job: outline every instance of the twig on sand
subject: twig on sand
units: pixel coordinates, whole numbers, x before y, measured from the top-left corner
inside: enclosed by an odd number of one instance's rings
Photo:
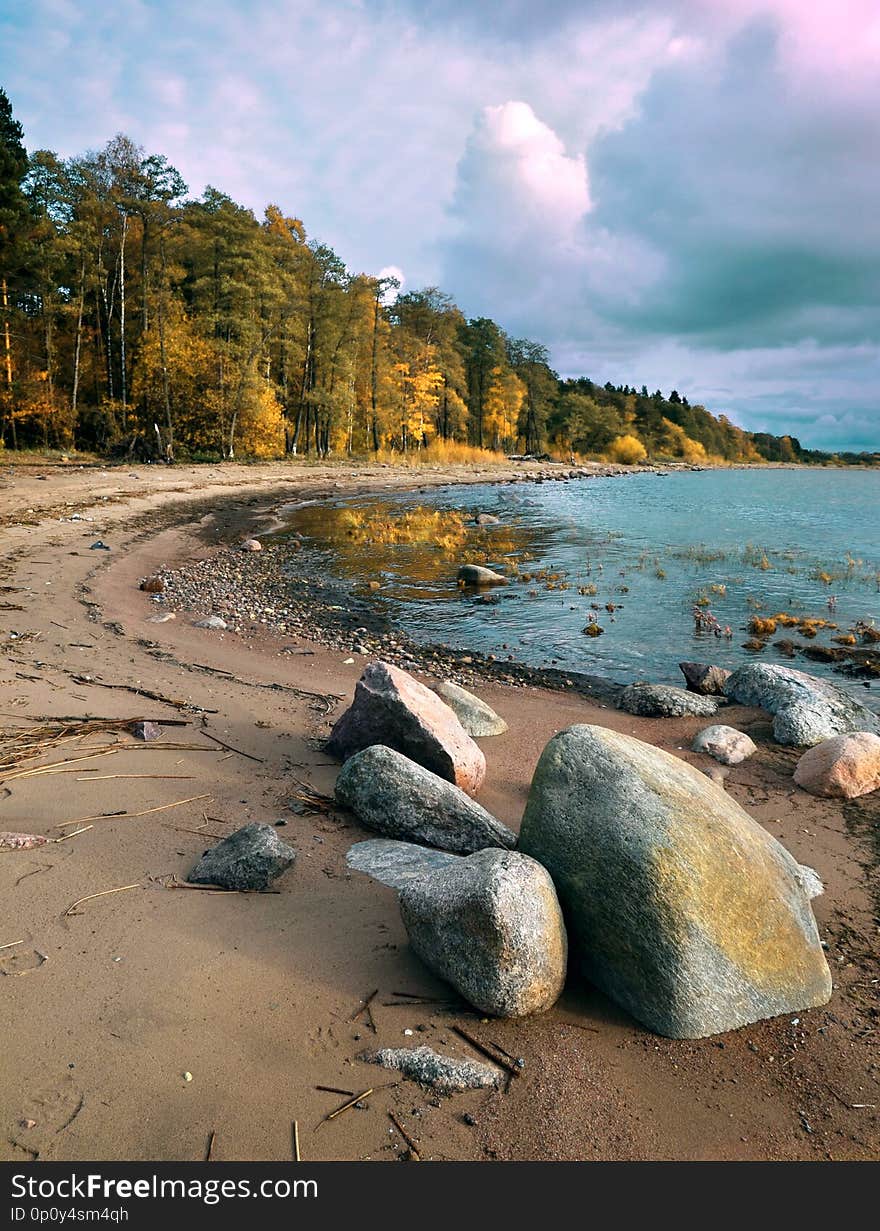
[[[518,1066],[501,1056],[497,1055],[479,1040],[457,1025],[453,1025],[451,1029],[484,1056],[500,1067],[505,1069],[514,1076],[519,1076],[521,1071]]]
[[[258,890],[226,889],[220,886],[209,884],[201,884],[180,880],[173,874],[166,878],[155,878],[156,883],[167,889],[177,889],[202,891],[218,895],[231,894],[245,895],[250,894],[280,894],[281,890]]]
[[[94,828],[94,826],[90,824],[71,832],[49,840],[52,842],[57,844],[65,841]]]
[[[396,1116],[393,1111],[388,1111],[388,1116],[408,1147],[411,1158],[415,1161],[421,1161],[421,1156],[415,1143]]]
[[[161,780],[192,780],[195,775],[173,774],[93,774],[89,777],[77,778],[77,782],[89,782],[105,780],[124,780],[138,779]]]
[[[203,794],[138,812],[119,812],[108,814],[99,814],[57,824],[53,828],[64,828],[73,825],[103,820],[131,819],[157,813],[184,805],[196,801],[214,798],[208,794]]]
[[[354,1092],[349,1090],[321,1085],[317,1085],[313,1088],[318,1091],[333,1093],[349,1097],[354,1097]]]
[[[75,683],[86,686],[100,687],[106,689],[126,691],[135,695],[180,709],[193,708],[205,713],[216,713],[217,711],[206,710],[192,702],[168,697],[145,688],[123,684],[108,683],[91,676],[76,674],[67,672]]]
[[[8,942],[0,946],[0,950],[8,949],[19,945],[25,942],[22,940],[12,942]]]
[[[67,917],[71,916],[76,907],[90,900],[136,888],[143,888],[141,881],[131,884],[87,895],[78,899],[65,910],[63,917]]]
[[[324,1123],[331,1121],[348,1110],[362,1100],[373,1094],[375,1088],[371,1088],[353,1097],[335,1110],[324,1117],[317,1125],[315,1131]]]
[[[237,754],[261,764],[265,763],[263,759],[226,743],[205,728],[201,728],[201,733],[213,740],[226,750]]]
[[[296,1162],[301,1162],[301,1156],[298,1121],[294,1119],[292,1123],[293,1146],[294,1158]]]
[[[349,1019],[350,1024],[356,1021],[362,1014],[369,1009],[371,1003],[378,993],[379,989],[377,988],[367,995],[362,1002]]]
[[[213,1149],[215,1140],[215,1131],[211,1131],[208,1142],[205,1158],[205,1162],[212,1162]]]
[[[70,1116],[56,1131],[56,1135],[61,1133],[72,1124],[82,1110],[84,1105],[84,1095],[81,1095],[77,1106]]]

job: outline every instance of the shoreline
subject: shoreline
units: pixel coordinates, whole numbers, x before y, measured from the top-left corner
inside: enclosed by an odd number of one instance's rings
[[[880,1103],[869,980],[878,974],[868,831],[878,821],[876,801],[840,806],[791,791],[793,753],[770,742],[767,715],[735,706],[726,712],[759,743],[759,754],[727,774],[726,789],[801,861],[817,867],[828,889],[815,906],[837,987],[828,1007],[691,1043],[657,1038],[574,977],[557,1006],[539,1018],[492,1023],[490,1034],[527,1065],[510,1094],[475,1093],[439,1101],[408,1082],[383,1091],[360,1110],[311,1132],[333,1102],[317,1085],[359,1090],[371,1083],[356,1058],[364,1046],[425,1042],[451,1054],[467,1054],[450,1023],[486,1030],[469,1010],[384,1005],[395,988],[439,998],[449,993],[409,952],[393,893],[345,868],[345,851],[368,833],[343,814],[301,810],[298,782],[329,795],[338,767],[323,754],[323,741],[368,659],[297,636],[302,654],[283,654],[274,636],[207,632],[182,619],[150,624],[157,607],[137,584],[163,563],[192,561],[266,514],[279,493],[309,498],[322,484],[332,498],[391,485],[403,491],[449,482],[449,476],[348,472],[332,467],[292,477],[288,468],[234,467],[163,470],[136,466],[137,479],[88,471],[47,480],[21,475],[0,489],[6,598],[21,611],[3,610],[5,728],[61,715],[186,719],[179,741],[202,749],[148,749],[124,740],[102,770],[70,774],[58,784],[40,776],[16,782],[0,805],[0,827],[50,834],[58,823],[124,808],[132,819],[105,818],[69,842],[0,858],[4,907],[0,941],[24,939],[6,969],[11,1018],[0,1098],[0,1157],[198,1159],[216,1131],[215,1158],[290,1159],[289,1119],[305,1124],[303,1158],[396,1159],[385,1112],[391,1108],[415,1135],[425,1158],[870,1158],[880,1153],[878,1113],[855,1105]],[[636,719],[572,688],[549,692],[525,680],[516,688],[481,676],[480,691],[510,724],[509,734],[481,742],[490,768],[480,802],[516,830],[532,769],[549,735],[575,722],[594,722],[628,732],[706,769],[706,759],[687,751],[700,719]],[[161,878],[185,875],[205,846],[250,820],[277,822],[299,858],[272,895],[168,893]],[[375,1036],[349,1019],[365,995],[379,985]],[[134,883],[138,888],[89,902],[68,918],[64,913],[78,897]],[[133,814],[204,794],[211,798],[140,819]],[[239,752],[208,747],[207,731]],[[469,470],[452,482],[488,481]],[[144,700],[141,689],[171,701]],[[90,550],[100,537],[112,550]]]

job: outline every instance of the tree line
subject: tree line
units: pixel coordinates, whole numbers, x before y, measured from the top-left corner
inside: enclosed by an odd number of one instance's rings
[[[510,337],[491,318],[468,319],[449,295],[434,286],[402,294],[396,279],[352,273],[333,249],[307,236],[302,221],[269,204],[261,219],[212,186],[194,200],[181,176],[162,154],[150,154],[120,133],[98,150],[65,160],[47,149],[28,154],[7,95],[0,89],[0,439],[3,448],[80,448],[108,455],[174,458],[415,453],[441,457],[453,445],[497,452],[609,458],[622,462],[670,459],[737,462],[821,460],[792,438],[749,433],[678,394],[558,378],[542,343]]]

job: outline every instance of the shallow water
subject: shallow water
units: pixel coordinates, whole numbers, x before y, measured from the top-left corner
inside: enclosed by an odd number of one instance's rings
[[[287,531],[300,533],[315,563],[352,583],[418,640],[489,652],[534,664],[597,673],[621,680],[648,678],[681,683],[678,661],[692,659],[733,667],[757,657],[743,647],[750,617],[785,613],[834,621],[840,628],[820,631],[812,645],[829,645],[856,622],[880,618],[880,473],[868,471],[734,470],[545,483],[444,488],[380,500],[358,499],[301,508],[288,514]],[[492,589],[490,604],[456,586],[456,570],[462,559],[486,563],[510,575],[512,584]],[[696,630],[693,613],[695,601],[733,631],[731,639]],[[831,675],[831,665],[787,657],[770,644],[756,659],[788,663],[817,674]],[[478,510],[498,516],[502,524],[481,529],[464,523]],[[593,603],[602,635],[584,635]],[[796,629],[781,628],[771,638],[804,642]],[[366,587],[371,580],[382,587],[372,595]]]

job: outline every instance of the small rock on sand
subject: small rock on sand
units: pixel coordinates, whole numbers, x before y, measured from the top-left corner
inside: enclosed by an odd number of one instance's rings
[[[228,626],[225,620],[218,616],[214,615],[195,622],[195,627],[214,630],[225,630]]]
[[[21,850],[32,849],[46,844],[48,840],[45,836],[11,831],[0,831],[0,849]]]
[[[464,688],[449,681],[445,681],[436,688],[437,692],[456,714],[465,730],[470,736],[478,738],[501,735],[508,730],[507,724],[487,703]]]
[[[142,580],[139,585],[140,590],[149,593],[162,593],[165,589],[165,581],[163,577],[159,575],[153,575]]]
[[[695,738],[692,745],[693,751],[706,753],[725,765],[737,765],[758,751],[756,745],[747,734],[727,725],[719,724],[707,727],[700,731]]]
[[[425,1046],[415,1048],[382,1049],[374,1053],[365,1053],[361,1059],[401,1073],[406,1077],[446,1095],[473,1089],[490,1089],[499,1087],[503,1076],[502,1070],[471,1060],[446,1057]]]
[[[794,772],[794,782],[807,792],[820,797],[854,799],[880,789],[880,737],[872,733],[860,731],[834,737],[814,746],[800,758]]]
[[[204,854],[190,874],[189,881],[198,884],[212,884],[227,889],[246,891],[266,890],[271,883],[294,863],[296,853],[292,847],[279,838],[274,827],[252,823],[245,826],[221,841],[213,848]]]
[[[144,741],[149,742],[160,738],[163,733],[163,728],[159,725],[150,721],[141,721],[134,724],[132,731],[134,737]]]
[[[256,539],[251,538],[243,541],[239,546],[239,550],[245,552],[258,552],[262,550],[262,544]]]

